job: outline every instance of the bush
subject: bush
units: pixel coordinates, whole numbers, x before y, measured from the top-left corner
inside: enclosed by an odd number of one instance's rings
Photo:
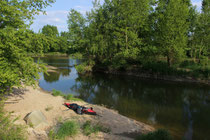
[[[137,137],[136,140],[172,140],[172,138],[170,134],[167,130],[161,129],[158,130],[153,132],[147,133],[149,134],[144,134],[140,136]]]
[[[76,69],[79,74],[84,74],[88,72],[92,72],[92,68],[93,66],[85,64],[87,63],[82,63],[82,64],[75,66]]]
[[[73,94],[67,94],[67,95],[63,93],[60,91],[53,89],[52,91],[52,95],[55,96],[62,96],[64,99],[74,101],[82,101],[82,99],[76,98],[75,98]]]
[[[66,95],[65,94],[64,99],[69,100],[73,99],[74,98],[72,94],[67,94],[69,95]]]
[[[3,106],[4,103],[1,100],[0,103],[0,139],[3,140],[14,140],[19,139],[17,140],[22,140],[26,139],[24,135],[25,133],[25,128],[23,126],[19,125],[15,125],[14,123],[16,120],[17,119],[13,120],[11,118],[9,113],[8,115],[5,111],[4,113]]]
[[[65,138],[67,136],[75,136],[79,131],[79,126],[77,122],[73,121],[66,121],[68,122],[64,122],[60,127],[57,132],[58,139],[59,138]]]
[[[83,57],[84,56],[80,53],[79,52],[69,55],[70,58],[78,59],[82,59]]]
[[[78,134],[79,132],[79,124],[77,122],[73,121],[67,121],[63,123],[59,126],[59,127],[57,131],[55,131],[51,130],[49,133],[49,138],[52,139],[66,139],[64,138],[68,136],[72,137]]]
[[[52,91],[52,95],[55,96],[62,96],[62,92],[54,89]]]

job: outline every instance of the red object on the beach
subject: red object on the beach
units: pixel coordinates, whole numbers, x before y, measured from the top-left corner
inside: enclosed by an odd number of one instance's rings
[[[74,110],[75,112],[79,114],[84,114],[82,113],[92,115],[96,115],[96,112],[92,110],[94,109],[92,108],[93,107],[89,108],[82,106],[79,105],[74,103],[70,104],[71,103],[64,103],[64,105],[70,109]]]

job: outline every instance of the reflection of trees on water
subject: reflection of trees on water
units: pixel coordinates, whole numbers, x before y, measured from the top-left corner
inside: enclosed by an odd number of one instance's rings
[[[50,83],[55,82],[57,82],[59,79],[61,75],[65,77],[69,76],[71,71],[71,69],[57,69],[56,72],[48,72],[48,74],[44,74],[44,79],[45,81]]]
[[[73,60],[66,59],[66,57],[56,58],[58,57],[54,58],[56,57],[49,57],[51,56],[47,57],[42,58],[43,63],[47,63],[46,64],[59,68],[55,71],[57,72],[48,72],[48,74],[44,74],[44,79],[45,81],[50,83],[58,81],[61,75],[65,77],[69,76],[71,71],[70,66],[69,68],[69,64],[74,63],[69,61],[75,61]]]
[[[168,129],[172,130],[176,135],[180,135],[184,136],[185,132],[189,131],[191,126],[193,130],[192,137],[194,139],[208,136],[208,131],[210,128],[210,103],[209,101],[210,89],[206,87],[199,88],[198,86],[193,86],[183,84],[179,84],[163,82],[160,83],[155,81],[147,80],[142,81],[136,78],[128,77],[123,77],[107,75],[94,75],[92,76],[79,76],[75,85],[72,90],[80,94],[80,98],[93,103],[98,104],[103,104],[109,107],[112,107],[119,111],[122,114],[144,122],[151,123],[157,126],[161,125]],[[210,136],[207,138],[210,139]]]

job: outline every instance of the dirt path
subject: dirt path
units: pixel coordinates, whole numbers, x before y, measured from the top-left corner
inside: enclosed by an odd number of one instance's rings
[[[75,112],[66,108],[62,103],[67,102],[61,97],[55,97],[46,92],[39,88],[35,89],[34,90],[31,86],[21,90],[17,89],[10,95],[5,103],[5,110],[9,112],[13,112],[12,116],[21,118],[15,123],[26,125],[26,124],[23,118],[29,113],[33,111],[41,111],[46,117],[49,125],[45,127],[42,127],[34,129],[29,127],[28,126],[27,131],[30,139],[46,139],[48,130],[53,126],[60,120],[75,119],[81,123],[90,120],[95,123],[99,123],[108,128],[112,131],[108,134],[100,132],[97,135],[85,136],[81,133],[73,139],[77,140],[82,139],[131,139],[137,134],[149,132],[155,129],[145,124],[126,117],[119,114],[115,111],[106,108],[101,106],[88,104],[85,102],[72,102],[81,105],[89,106],[93,107],[95,111],[99,114],[99,116],[81,115],[76,114]]]

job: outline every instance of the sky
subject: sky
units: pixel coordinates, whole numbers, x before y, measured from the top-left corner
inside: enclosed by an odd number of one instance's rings
[[[64,31],[68,31],[67,18],[68,14],[71,9],[74,9],[78,11],[84,15],[88,11],[90,11],[93,6],[92,1],[94,0],[56,0],[56,2],[50,6],[43,10],[45,10],[47,15],[46,15],[41,14],[36,16],[35,17],[34,23],[31,25],[31,29],[37,32],[42,29],[43,26],[48,24],[51,25],[57,26],[59,32]],[[196,5],[198,10],[202,9],[201,8],[201,4],[202,0],[191,0],[193,5]],[[101,0],[101,3],[103,3],[103,0]]]

